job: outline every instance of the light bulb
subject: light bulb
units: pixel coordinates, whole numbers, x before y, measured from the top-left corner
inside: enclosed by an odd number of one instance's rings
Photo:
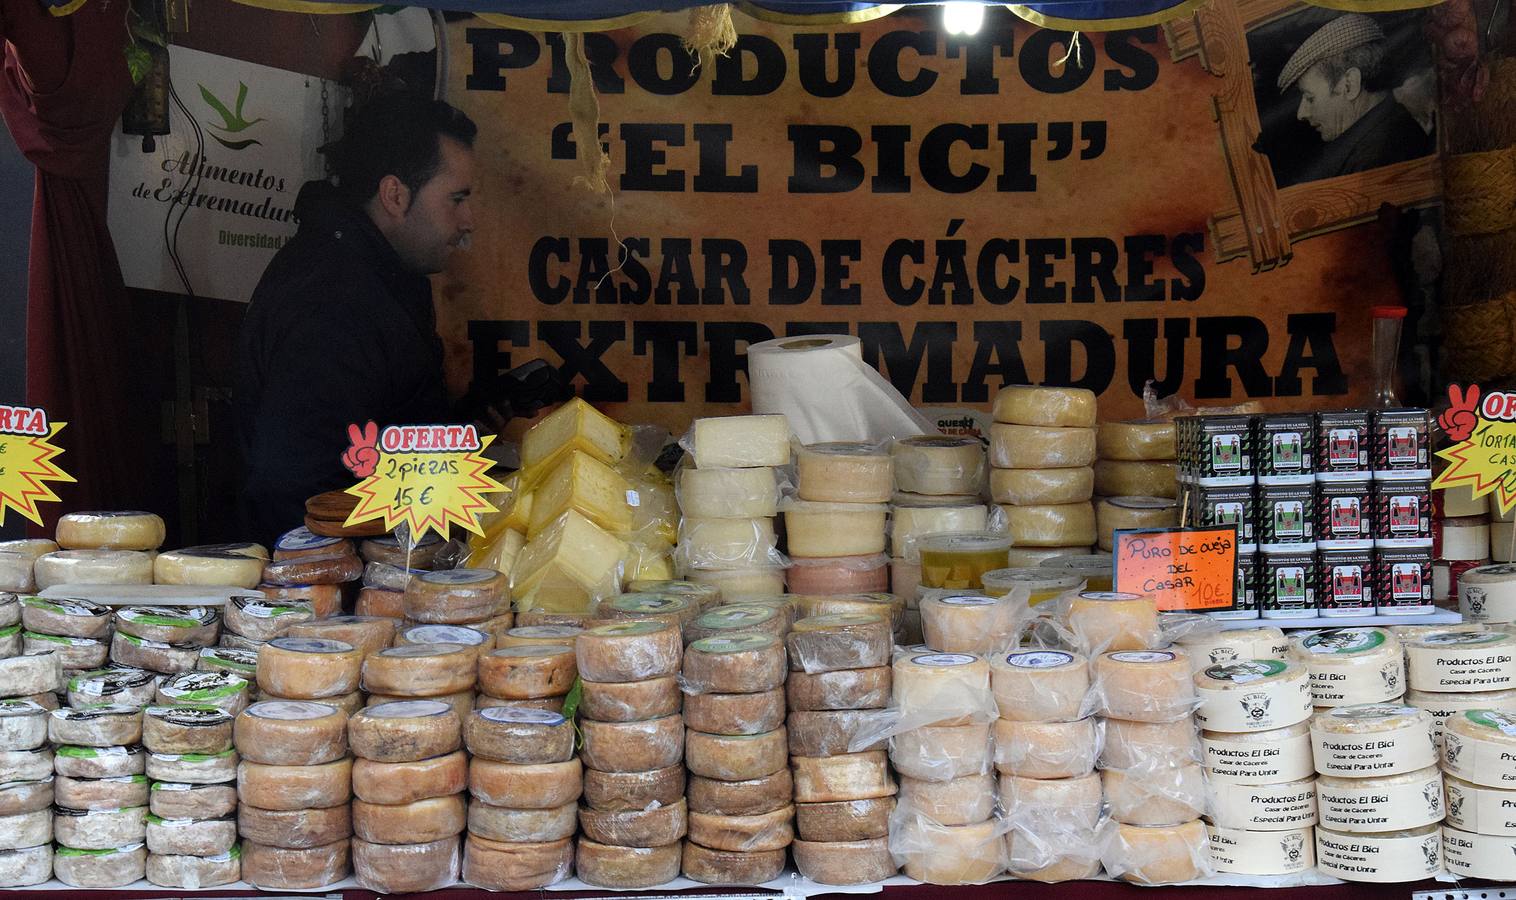
[[[954,0],[943,4],[943,24],[947,33],[954,35],[973,35],[979,32],[985,17],[984,6],[978,2],[965,2],[965,0]]]

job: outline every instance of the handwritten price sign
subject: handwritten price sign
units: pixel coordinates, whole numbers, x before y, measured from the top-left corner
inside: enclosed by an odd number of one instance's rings
[[[1450,408],[1438,418],[1438,425],[1450,439],[1459,443],[1436,454],[1451,464],[1434,480],[1433,487],[1438,489],[1467,485],[1472,488],[1474,496],[1492,495],[1504,514],[1516,506],[1516,393],[1501,391],[1490,392],[1482,395],[1478,385],[1470,385],[1466,390],[1454,385],[1449,387]]]
[[[55,502],[59,499],[48,482],[74,483],[75,479],[61,470],[52,460],[64,451],[50,442],[67,423],[49,421],[44,410],[30,407],[0,405],[0,524],[4,523],[6,509],[12,509],[36,524],[43,524],[37,506],[39,502]]]
[[[418,542],[429,529],[445,540],[454,523],[482,536],[477,517],[496,508],[482,495],[505,490],[504,486],[485,474],[493,463],[480,454],[495,439],[491,434],[481,438],[473,425],[389,426],[381,431],[374,422],[349,426],[350,447],[342,455],[342,462],[361,482],[346,491],[360,500],[344,524],[349,525],[381,517],[387,531],[403,523]]]
[[[1235,607],[1237,538],[1235,525],[1219,528],[1139,529],[1117,531],[1113,554],[1115,590],[1155,596],[1160,610],[1207,611],[1231,609]]]

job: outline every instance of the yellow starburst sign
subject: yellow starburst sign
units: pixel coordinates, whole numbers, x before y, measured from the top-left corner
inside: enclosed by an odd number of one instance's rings
[[[0,405],[0,524],[4,524],[6,509],[12,509],[36,524],[43,524],[36,504],[43,502],[56,502],[59,498],[48,482],[74,483],[76,479],[64,472],[53,460],[64,451],[50,442],[67,423],[63,422],[50,422],[44,410],[32,407]]]
[[[352,425],[349,429],[350,447],[343,453],[343,464],[363,481],[346,491],[360,500],[345,522],[347,526],[382,517],[386,531],[405,523],[414,539],[419,541],[429,530],[446,540],[451,526],[457,524],[473,533],[484,536],[478,524],[479,516],[496,510],[483,494],[504,491],[505,487],[486,474],[492,463],[481,452],[493,441],[494,435],[480,436],[474,425],[421,425],[389,426],[381,430],[371,421],[364,426]]]
[[[1436,454],[1451,464],[1434,480],[1433,487],[1439,489],[1469,485],[1475,497],[1491,495],[1502,513],[1509,512],[1516,504],[1516,393],[1500,391],[1485,392],[1482,399],[1478,385],[1471,385],[1465,390],[1455,385],[1449,388],[1450,408],[1438,418],[1439,425],[1447,436],[1458,443]]]

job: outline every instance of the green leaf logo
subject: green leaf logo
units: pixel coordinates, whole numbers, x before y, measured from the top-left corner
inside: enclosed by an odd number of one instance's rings
[[[220,117],[221,123],[208,121],[204,123],[211,129],[211,136],[226,148],[232,150],[241,150],[250,146],[261,145],[257,139],[229,140],[216,132],[224,133],[229,136],[236,135],[265,120],[261,117],[249,120],[244,117],[243,108],[248,92],[247,85],[239,81],[239,88],[233,111],[228,109],[226,104],[218,99],[209,89],[202,84],[198,85],[202,98]]]

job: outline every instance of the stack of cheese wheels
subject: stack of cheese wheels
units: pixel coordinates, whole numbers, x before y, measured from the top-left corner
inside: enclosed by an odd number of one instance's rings
[[[362,577],[364,564],[349,539],[316,535],[302,525],[277,538],[273,550],[273,560],[264,568],[263,581],[257,587],[267,598],[279,600],[299,599],[309,602],[317,619],[342,612],[351,587]]]
[[[523,707],[562,712],[565,695],[572,689],[578,676],[574,649],[571,644],[545,643],[513,643],[485,653],[478,660],[478,696],[475,705],[480,708],[506,706]],[[524,626],[524,628],[551,628],[564,626]]]
[[[286,635],[272,640],[259,652],[255,677],[261,699],[315,700],[335,706],[349,715],[363,706],[363,694],[359,691],[364,652],[352,643],[336,639]]]
[[[37,556],[33,563],[33,580],[38,591],[62,584],[101,585],[140,585],[153,583],[153,556],[165,537],[164,521],[155,514],[138,511],[99,511],[66,514],[59,519],[55,535],[56,542],[60,549]]]
[[[1433,600],[1438,603],[1459,597],[1458,583],[1468,570],[1490,564],[1491,525],[1489,495],[1474,497],[1471,485],[1460,485],[1433,491],[1434,522],[1435,546],[1438,550],[1433,561]],[[1439,459],[1434,467],[1438,475],[1447,467]],[[1469,612],[1463,611],[1467,621]]]
[[[987,882],[1005,870],[1006,846],[993,818],[995,797],[990,734],[997,707],[991,688],[989,663],[981,656],[963,653],[906,652],[899,655],[893,664],[892,703],[899,718],[899,730],[891,739],[890,757],[901,777],[898,805],[891,826],[891,850],[909,877],[932,884],[967,884]]]
[[[39,557],[59,550],[56,542],[46,539],[22,539],[0,542],[0,592],[30,593],[37,589],[34,572],[35,561]]]
[[[1432,714],[1434,739],[1441,745],[1445,720],[1459,713],[1476,709],[1516,712],[1516,641],[1516,637],[1505,630],[1427,630],[1417,635],[1402,635],[1407,661],[1409,687],[1405,696],[1406,704],[1427,710]]]
[[[147,826],[147,779],[136,777],[119,778],[75,767],[71,764],[57,767],[54,781],[55,803],[52,818],[52,836],[58,845],[54,854],[55,873],[60,880],[75,887],[120,887],[143,877],[146,853],[143,849]],[[143,711],[136,707],[106,704],[78,709],[64,707],[48,713],[48,740],[55,748],[54,765],[71,755],[64,748],[79,748],[92,758],[107,760],[106,766],[121,762],[116,750],[141,744],[143,737]],[[97,864],[72,865],[72,861],[93,852],[104,851],[108,855],[117,848],[135,848],[131,852]],[[138,766],[141,762],[141,750],[137,750]]]
[[[831,595],[886,591],[889,585],[888,557],[885,553],[885,506],[895,493],[894,461],[887,447],[867,443],[817,443],[800,448],[796,454],[797,502],[786,505],[785,513],[790,567],[787,580],[790,592],[811,595]]]
[[[1472,567],[1460,573],[1455,587],[1458,600],[1458,608],[1465,622],[1478,623],[1493,626],[1507,626],[1516,621],[1516,565],[1507,562]]]
[[[1441,757],[1446,797],[1446,814],[1443,836],[1446,869],[1454,876],[1506,881],[1516,878],[1516,824],[1509,813],[1516,805],[1516,754],[1512,750],[1516,733],[1516,713],[1493,709],[1476,709],[1458,712],[1444,722],[1445,734]]]
[[[1399,703],[1406,692],[1405,658],[1400,640],[1387,629],[1369,627],[1329,629],[1296,633],[1290,639],[1290,657],[1305,664],[1309,672],[1313,703],[1317,710],[1370,703]]]
[[[1217,872],[1260,876],[1291,875],[1307,871],[1314,865],[1315,787],[1309,723],[1313,710],[1308,671],[1301,662],[1245,658],[1206,666],[1193,676],[1199,703],[1194,716],[1200,726],[1206,776],[1210,784],[1212,801],[1208,816],[1211,859]]]
[[[354,612],[360,615],[383,616],[397,618],[405,618],[404,591],[410,576],[445,566],[439,565],[439,558],[455,546],[429,531],[416,546],[410,546],[389,535],[363,540],[357,551],[365,563],[362,584],[354,604]]]
[[[755,415],[696,419],[685,441],[688,455],[675,483],[682,516],[676,556],[688,579],[717,586],[726,601],[783,593],[785,580],[784,557],[778,552],[774,520],[778,512],[779,492],[777,467],[790,463],[790,428],[783,415]]]
[[[54,801],[53,755],[48,743],[49,710],[34,701],[23,699],[0,700],[0,764],[6,777],[24,776],[25,780],[0,785],[0,888],[26,887],[46,882],[52,875],[52,808]]]
[[[431,699],[445,702],[454,707],[461,721],[475,706],[475,694],[481,655],[486,643],[482,634],[476,631],[472,635],[434,634],[461,642],[436,642],[402,643],[373,652],[363,659],[361,684],[369,706],[401,699]],[[260,659],[260,673],[265,661]]]
[[[1094,467],[1095,493],[1107,498],[1132,497],[1177,498],[1177,449],[1175,425],[1170,418],[1101,422],[1096,430],[1097,458]],[[1108,540],[1109,536],[1103,533],[1102,540]]]
[[[312,604],[307,600],[269,598],[253,595],[230,597],[223,609],[222,646],[254,652],[260,651],[267,642],[277,637],[286,636],[294,626],[311,621],[316,616]]]
[[[1285,660],[1289,658],[1290,645],[1282,630],[1272,625],[1219,631],[1196,629],[1175,639],[1189,656],[1194,670],[1198,672],[1215,665],[1223,665],[1246,660]]]
[[[1311,738],[1316,771],[1319,824],[1316,830],[1317,865],[1322,873],[1349,881],[1378,882],[1410,882],[1432,877],[1442,870],[1443,785],[1431,736],[1432,715],[1413,707],[1389,703],[1340,706],[1317,714],[1311,724]],[[1457,758],[1465,748],[1455,739],[1454,730],[1463,723],[1456,719],[1450,722],[1448,738],[1460,749],[1443,750]]]
[[[921,571],[917,539],[930,534],[984,530],[988,524],[988,507],[983,501],[986,478],[986,456],[983,442],[972,436],[923,435],[895,440],[889,449],[894,462],[896,492],[891,499],[889,538],[891,591],[906,601],[903,642],[910,644],[920,640],[920,619],[918,608]]]
[[[112,613],[110,608],[79,599],[52,599],[30,596],[20,599],[18,608],[8,603],[4,606],[11,611],[9,619],[19,612],[21,628],[5,640],[16,655],[49,652],[56,657],[63,670],[65,684],[80,673],[103,667],[112,654]],[[133,665],[128,659],[116,659],[120,665]]]
[[[464,792],[467,769],[459,713],[445,701],[420,699],[393,701],[370,706],[354,714],[348,721],[348,741],[355,759],[349,763],[353,790],[351,862],[359,886],[384,894],[398,894],[436,890],[454,884],[460,872],[460,834],[465,830],[467,811]]]
[[[1165,884],[1192,880],[1211,871],[1206,829],[1199,817],[1204,813],[1206,793],[1204,770],[1189,754],[1175,753],[1163,757],[1149,751],[1156,744],[1182,745],[1184,733],[1193,736],[1196,696],[1191,663],[1184,650],[1176,646],[1165,649],[1108,651],[1096,657],[1092,666],[1092,693],[1107,731],[1120,735],[1111,751],[1101,754],[1102,784],[1115,834],[1102,857],[1107,870],[1116,877],[1140,884]]]
[[[164,780],[161,776],[180,777],[201,775],[205,789],[199,793],[192,787],[156,805],[169,815],[148,811],[145,837],[148,853],[145,872],[149,881],[163,887],[212,887],[237,881],[241,878],[240,856],[236,853],[238,828],[230,800],[235,794],[235,786],[225,780],[210,781],[212,777],[235,775],[238,765],[233,743],[235,713],[214,705],[173,704],[148,706],[142,713],[141,743],[149,755],[148,770],[154,779],[153,789],[159,794],[198,782]],[[144,779],[140,786],[144,806],[148,806],[149,787]]]
[[[509,629],[514,623],[510,607],[507,576],[495,570],[479,568],[456,569],[413,573],[406,581],[403,596],[404,611],[407,621],[425,624],[471,625],[482,631],[492,634]]]
[[[668,882],[678,875],[688,823],[687,806],[683,796],[685,732],[678,676],[684,649],[678,622],[647,618],[609,622],[586,630],[576,639],[574,651],[583,692],[579,710],[583,747],[583,807],[579,813],[578,867],[581,880],[604,887],[641,888]]]
[[[130,606],[115,609],[113,616],[114,632],[109,642],[109,657],[112,664],[151,671],[168,676],[194,671],[202,649],[216,645],[221,633],[222,610],[216,606],[172,607],[167,606]],[[84,668],[97,669],[105,662],[102,658],[99,663]],[[65,655],[65,669],[69,669],[69,657]],[[80,649],[76,641],[75,650]]]
[[[840,885],[866,884],[890,877],[898,871],[888,843],[889,818],[894,808],[895,783],[889,777],[882,737],[872,742],[866,734],[871,711],[888,704],[891,688],[892,629],[887,618],[877,614],[847,613],[807,617],[796,622],[783,647],[751,641],[742,647],[691,647],[685,674],[696,664],[702,684],[739,685],[748,666],[762,666],[766,682],[784,682],[784,661],[788,658],[787,692],[790,702],[787,733],[789,765],[771,777],[776,782],[762,805],[773,809],[776,859],[761,875],[783,867],[783,849],[777,838],[789,834],[789,816],[793,814],[798,835],[791,848],[799,872],[816,883]],[[702,798],[701,805],[733,813],[734,786],[719,785],[722,791]],[[687,701],[687,711],[709,702],[692,694]],[[691,811],[696,812],[695,795],[701,779],[691,780]],[[795,806],[788,806],[793,777]],[[782,692],[780,698],[774,709],[784,709]]]
[[[1049,883],[1094,877],[1101,870],[1096,835],[1102,801],[1101,779],[1094,771],[1099,745],[1095,720],[1083,709],[1089,686],[1088,660],[1065,651],[1028,649],[1000,653],[991,658],[991,684],[999,714],[993,728],[995,767],[999,775],[998,794],[1002,814],[1011,828],[1007,834],[1008,868],[1015,877]]]
[[[254,703],[237,716],[234,725],[234,743],[243,759],[237,770],[238,830],[241,837],[242,880],[264,890],[304,890],[324,887],[347,877],[350,872],[351,809],[353,762],[348,755],[347,712],[323,702],[277,700]]]
[[[1006,516],[1014,546],[1026,550],[1058,549],[1060,554],[1084,553],[1097,540],[1096,519],[1091,500],[1094,489],[1097,403],[1095,394],[1088,389],[1007,385],[998,392],[993,405],[990,438],[990,491]]]
[[[22,655],[21,619],[22,615],[22,603],[17,595],[6,592],[0,594],[0,659]]]
[[[154,560],[154,582],[161,585],[191,585],[232,587],[248,589],[255,588],[262,580],[263,569],[269,558],[267,549],[256,543],[232,543],[189,547],[158,554]]]

